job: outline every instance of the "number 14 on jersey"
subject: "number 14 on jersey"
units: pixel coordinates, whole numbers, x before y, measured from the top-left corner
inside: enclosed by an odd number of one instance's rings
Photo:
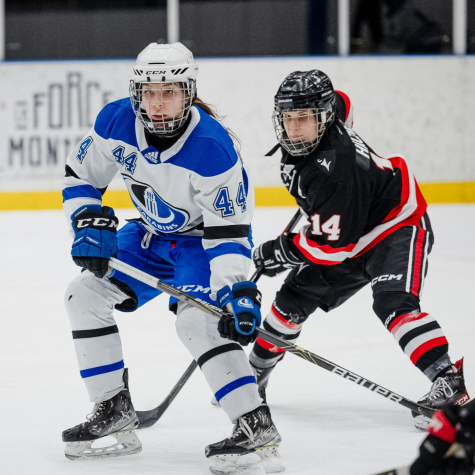
[[[315,214],[311,216],[312,224],[312,234],[317,235],[321,235],[326,234],[329,241],[335,241],[339,239],[341,230],[340,227],[340,215],[334,215],[322,224],[321,223],[320,214]]]

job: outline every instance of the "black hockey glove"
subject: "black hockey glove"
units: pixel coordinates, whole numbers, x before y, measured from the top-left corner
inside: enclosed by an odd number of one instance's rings
[[[436,411],[429,427],[429,434],[420,448],[420,455],[410,468],[410,475],[473,475],[475,468],[475,404],[472,402],[464,406],[452,406]]]
[[[117,256],[118,251],[117,236],[118,219],[114,214],[113,209],[108,207],[102,207],[98,205],[89,205],[81,209],[80,214],[72,216],[75,238],[73,243],[71,252],[74,262],[79,266],[92,272],[96,277],[101,278],[107,274],[108,270],[108,262],[111,257]]]
[[[261,315],[260,311],[261,303],[261,294],[254,282],[245,281],[233,284],[232,292],[228,285],[217,292],[217,300],[220,307],[226,310],[232,311],[232,313],[221,317],[218,323],[218,331],[221,337],[237,342],[244,346],[255,341],[257,337],[257,328],[261,323]]]
[[[296,255],[292,241],[294,234],[283,234],[274,240],[268,241],[253,250],[253,260],[254,264],[257,268],[263,264],[264,268],[263,272],[265,276],[273,277],[296,266],[303,264],[303,261]]]

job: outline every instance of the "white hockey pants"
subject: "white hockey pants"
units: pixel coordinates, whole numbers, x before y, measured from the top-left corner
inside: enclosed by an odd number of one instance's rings
[[[70,320],[79,368],[92,402],[98,402],[111,398],[123,389],[122,377],[124,365],[121,341],[113,314],[114,307],[129,297],[106,278],[98,279],[88,271],[84,271],[71,282],[65,294],[65,304]],[[245,353],[239,345],[221,338],[217,331],[217,319],[180,301],[178,305],[176,327],[178,335],[199,365],[211,389],[232,422],[242,415],[258,407],[263,402],[258,394],[254,376]]]

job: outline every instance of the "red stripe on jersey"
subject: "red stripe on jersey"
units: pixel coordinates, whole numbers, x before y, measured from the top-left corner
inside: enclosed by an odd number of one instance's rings
[[[349,97],[343,92],[338,90],[335,90],[335,93],[339,94],[342,98],[344,100],[346,109],[345,114],[345,123],[348,118],[349,112],[350,112],[351,104]]]
[[[441,410],[437,410],[434,415],[428,427],[428,433],[442,440],[451,444],[455,442],[456,429],[453,424],[449,421]]]
[[[390,234],[405,226],[418,225],[421,219],[424,215],[426,211],[427,205],[424,200],[424,206],[419,205],[414,214],[409,217],[405,220],[392,227],[374,239],[373,241],[354,257],[358,257],[368,251]]]
[[[256,343],[263,348],[273,353],[283,353],[286,351],[258,337],[256,340]]]
[[[423,259],[423,252],[424,240],[426,232],[423,228],[419,228],[418,235],[415,246],[414,259],[413,278],[411,292],[413,295],[418,296],[418,292],[421,278],[421,274]]]
[[[325,265],[337,265],[344,261],[343,260],[339,261],[329,261],[316,258],[300,245],[299,241],[300,233],[294,237],[293,242],[299,250],[305,257],[307,260],[316,264]]]
[[[272,313],[277,320],[282,324],[288,328],[292,330],[299,330],[302,328],[302,324],[296,324],[291,322],[287,320],[277,312],[273,305],[271,308]]]
[[[436,347],[444,345],[448,345],[448,342],[445,336],[441,337],[435,338],[424,343],[414,350],[411,355],[410,359],[415,366],[417,362],[426,352]]]
[[[357,244],[351,244],[345,247],[335,248],[328,245],[320,245],[316,242],[310,239],[309,239],[307,235],[303,236],[305,237],[307,243],[310,247],[317,248],[323,252],[327,254],[332,254],[340,252],[351,252]]]
[[[421,313],[419,314],[404,314],[396,318],[391,324],[388,329],[393,335],[394,335],[401,326],[407,323],[414,321],[416,321],[428,315],[428,313]]]
[[[388,159],[390,161],[394,168],[399,168],[401,171],[402,186],[401,197],[399,205],[391,210],[383,221],[386,222],[391,220],[397,217],[404,207],[408,201],[410,194],[409,178],[409,174],[406,162],[400,157],[392,157]],[[417,202],[419,203],[419,197],[416,195]],[[423,199],[422,195],[419,196],[424,200]],[[416,184],[417,190],[418,188]]]

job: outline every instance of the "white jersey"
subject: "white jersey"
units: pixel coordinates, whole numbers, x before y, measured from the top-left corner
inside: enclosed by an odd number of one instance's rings
[[[210,260],[211,272],[211,287],[213,294],[225,285],[247,280],[251,261],[251,232],[250,225],[254,209],[254,193],[244,164],[229,135],[220,123],[194,105],[191,111],[191,119],[185,132],[173,146],[161,153],[154,147],[147,144],[144,128],[131,109],[130,100],[126,98],[106,105],[97,117],[94,125],[79,144],[68,156],[63,193],[64,211],[71,225],[71,216],[84,205],[101,205],[103,193],[118,170],[123,178],[133,203],[140,213],[146,228],[154,234],[169,233],[203,236],[202,242]]]

